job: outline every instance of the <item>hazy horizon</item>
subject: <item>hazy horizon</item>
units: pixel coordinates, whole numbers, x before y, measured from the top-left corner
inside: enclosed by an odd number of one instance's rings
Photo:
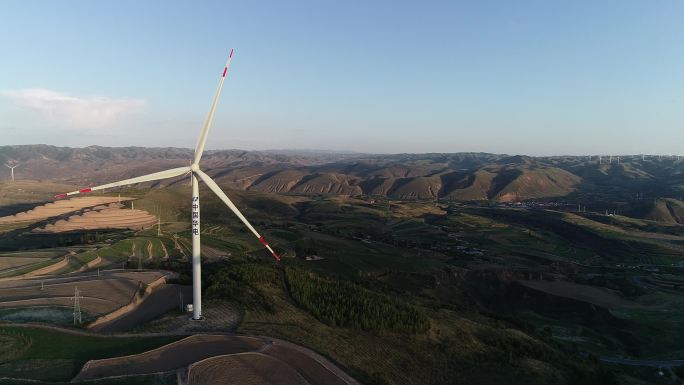
[[[152,3],[30,2],[9,1],[0,17],[0,38],[4,60],[0,64],[4,77],[0,87],[0,135],[3,144],[48,143],[61,146],[124,146],[193,147],[230,47],[237,49],[208,143],[209,149],[238,148],[261,151],[274,148],[317,149],[371,153],[483,152],[539,156],[557,154],[676,154],[684,138],[682,123],[684,119],[684,51],[680,44],[684,31],[680,18],[684,3],[673,1],[653,3],[611,1],[553,3],[534,1],[518,4],[503,1],[406,3],[388,2],[331,4],[307,3],[226,4],[212,1],[195,4],[168,2],[162,8]]]
[[[445,154],[460,154],[464,153],[481,154],[487,154],[505,156],[551,157],[590,157],[600,156],[607,157],[612,156],[617,157],[624,156],[628,156],[632,157],[637,156],[659,156],[666,157],[681,156],[680,154],[660,153],[590,153],[578,153],[574,154],[570,153],[542,154],[507,153],[488,151],[456,151],[400,152],[365,152],[346,150],[340,150],[313,148],[276,148],[256,149],[234,148],[214,148],[206,150],[209,152],[216,151],[237,151],[275,153],[297,153],[301,154],[312,153],[350,155],[402,155]],[[142,146],[133,144],[129,145],[111,146],[94,144],[79,146],[64,146],[45,143],[30,143],[28,144],[16,144],[0,145],[0,147],[7,146],[39,146],[43,145],[66,148],[75,148],[84,149],[90,147],[119,148],[128,148],[132,147],[143,148],[174,148],[194,151],[194,147],[172,146]]]

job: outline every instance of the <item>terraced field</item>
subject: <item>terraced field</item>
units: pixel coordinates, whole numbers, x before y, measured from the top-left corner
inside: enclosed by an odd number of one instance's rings
[[[206,385],[234,383],[244,385],[311,385],[297,371],[283,362],[273,357],[261,353],[249,352],[214,357],[203,360],[190,366],[188,377],[188,385]]]
[[[52,202],[27,211],[8,216],[0,217],[0,224],[32,223],[54,217],[81,210],[86,208],[100,206],[131,199],[124,197],[90,196],[85,197],[80,197]]]
[[[23,276],[27,277],[41,275],[49,274],[63,268],[68,262],[68,257],[65,256],[68,250],[60,249],[56,249],[52,251],[32,251],[8,253],[0,255],[0,279],[4,279],[8,277],[14,277]]]
[[[46,326],[24,327],[5,324],[0,326],[0,345],[3,349],[0,353],[0,384],[64,385],[76,375],[87,360],[134,354],[150,350],[177,340],[178,336],[127,336],[119,338],[104,337],[89,333],[63,328]],[[171,384],[176,382],[157,382],[152,376],[146,381],[136,378],[128,378],[122,381],[109,380],[96,383],[101,385],[112,384],[122,385]]]
[[[282,384],[287,385],[358,385],[358,383],[326,359],[307,349],[285,341],[253,336],[217,335],[207,335],[197,334],[147,352],[128,356],[88,361],[73,381],[85,381],[113,377],[168,372],[187,368],[187,385],[224,384],[230,383],[252,385]]]
[[[47,260],[49,259],[47,258],[20,257],[19,257],[0,257],[0,271],[17,268],[17,267],[21,267],[41,262]]]
[[[78,231],[102,229],[122,229],[139,230],[150,227],[157,223],[157,218],[145,211],[132,209],[125,209],[113,202],[104,208],[98,206],[80,215],[73,215],[67,218],[34,230],[34,232],[57,233],[71,231]]]
[[[115,376],[147,374],[170,371],[182,368],[207,358],[216,356],[258,350],[266,343],[262,338],[221,335],[194,335],[156,349],[135,355],[98,360],[88,361],[74,380],[81,381]]]
[[[294,369],[311,384],[332,385],[345,385],[354,384],[358,385],[355,380],[350,377],[334,365],[330,364],[328,360],[310,350],[295,344],[279,340],[275,340],[272,345],[263,352],[286,364],[290,367]]]
[[[117,272],[104,274],[100,277],[96,276],[75,276],[67,278],[57,278],[14,280],[0,282],[0,308],[8,309],[52,306],[50,307],[68,307],[73,306],[74,289],[78,288],[83,297],[80,302],[83,311],[92,316],[99,316],[110,313],[128,304],[144,289],[144,285],[151,283],[163,276],[162,272]]]

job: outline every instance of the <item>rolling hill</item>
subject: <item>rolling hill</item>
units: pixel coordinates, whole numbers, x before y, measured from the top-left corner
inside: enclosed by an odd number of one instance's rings
[[[418,154],[398,154],[382,155],[314,152],[221,150],[208,152],[203,162],[205,171],[222,185],[232,189],[276,193],[354,195],[382,196],[397,199],[514,202],[520,201],[579,197],[604,200],[618,197],[624,200],[637,196],[644,198],[677,197],[684,189],[684,162],[674,158],[665,159],[622,156],[621,163],[592,160],[586,157],[544,157],[512,156],[482,153]],[[20,162],[16,171],[18,180],[35,180],[80,186],[103,183],[189,164],[193,150],[177,148],[103,147],[69,148],[41,145],[0,147],[0,162]],[[188,182],[186,178],[147,184],[152,187]]]
[[[658,199],[654,202],[639,206],[630,212],[631,216],[649,220],[671,224],[684,224],[684,202],[676,199],[668,198]]]

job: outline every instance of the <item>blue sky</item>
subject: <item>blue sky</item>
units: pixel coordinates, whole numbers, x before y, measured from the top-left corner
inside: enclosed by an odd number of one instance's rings
[[[684,1],[451,1],[447,2],[355,1],[244,2],[116,1],[9,1],[0,5],[0,144],[44,143],[71,146],[100,145],[193,146],[208,108],[229,49],[235,46],[236,52],[208,144],[208,148],[275,149],[324,149],[390,153],[480,151],[519,154],[660,153],[679,154],[684,141]]]

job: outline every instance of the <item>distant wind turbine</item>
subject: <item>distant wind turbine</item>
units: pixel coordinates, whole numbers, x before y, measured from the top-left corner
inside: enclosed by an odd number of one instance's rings
[[[11,181],[13,182],[15,181],[14,170],[15,168],[19,166],[19,164],[14,164],[16,165],[11,166],[8,164],[5,165],[9,168],[10,168],[11,172]]]
[[[199,165],[205,146],[216,108],[233,55],[232,49],[224,68],[208,115],[205,121],[195,148],[194,159],[189,166],[181,167],[103,185],[75,191],[55,196],[57,198],[64,198],[68,196],[86,193],[93,191],[121,186],[171,178],[190,174],[192,183],[191,210],[192,253],[193,297],[193,319],[198,320],[202,318],[201,301],[201,261],[200,238],[200,219],[199,178],[218,196],[274,257],[276,261],[280,261],[280,256],[272,249],[263,236],[258,233],[255,229],[228,197],[214,181],[214,180],[202,171]]]

